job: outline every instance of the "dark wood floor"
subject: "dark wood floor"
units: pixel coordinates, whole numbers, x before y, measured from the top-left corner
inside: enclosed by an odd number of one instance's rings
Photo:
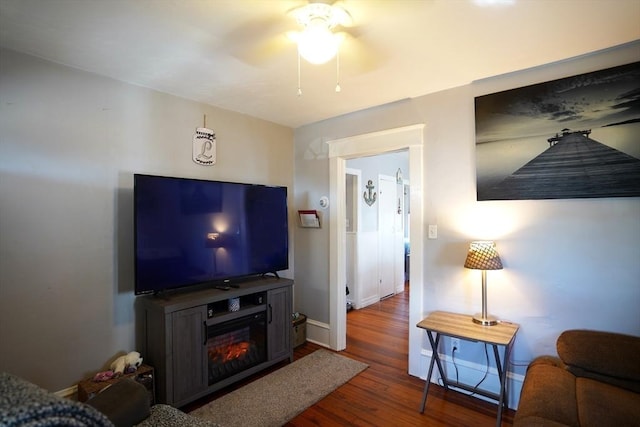
[[[496,426],[497,405],[450,390],[446,391],[435,384],[431,385],[424,414],[419,413],[424,381],[408,375],[408,330],[409,292],[408,287],[405,292],[363,309],[350,311],[347,316],[347,349],[340,354],[369,364],[367,369],[289,422],[284,427],[333,426],[457,426],[473,427]],[[182,409],[188,412],[243,385],[285,365],[281,364],[209,396]],[[294,349],[294,359],[299,359],[322,347],[308,342]],[[503,426],[512,426],[514,411],[507,411],[503,417]]]
[[[408,375],[408,329],[409,293],[408,288],[405,292],[360,310],[354,310],[348,313],[347,328],[347,349],[339,354],[367,363],[369,368],[288,423],[287,427],[350,425],[357,426],[496,426],[497,405],[434,385],[430,389],[424,414],[419,413],[424,381]],[[295,349],[295,358],[301,357],[321,347],[309,343]],[[503,426],[512,426],[514,411],[508,411],[503,417]]]

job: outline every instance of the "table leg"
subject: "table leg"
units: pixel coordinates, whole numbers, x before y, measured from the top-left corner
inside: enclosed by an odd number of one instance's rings
[[[429,335],[429,339],[432,344],[432,348],[434,348],[432,359],[434,359],[438,369],[441,379],[442,379],[445,390],[448,390],[449,383],[440,359],[437,350],[440,338],[440,334],[436,334],[436,339],[434,343],[430,334]]]
[[[421,406],[420,413],[424,413],[424,411],[426,404],[426,400],[430,384],[430,379],[432,375],[434,364],[437,360],[438,364],[438,368],[440,371],[442,377],[442,372],[438,356],[437,349],[438,344],[440,339],[440,335],[436,333],[436,339],[434,341],[430,331],[427,331],[427,336],[429,340],[432,350],[432,356],[430,362],[423,393],[422,401]]]
[[[500,389],[497,419],[496,427],[501,427],[502,421],[502,414],[504,406],[506,406],[507,398],[506,394],[507,390],[507,373],[508,363],[511,347],[511,343],[505,347],[504,354],[504,359],[501,366],[500,364],[498,351],[496,346],[494,344],[494,353],[496,357],[497,365],[500,381]]]
[[[498,376],[501,380],[502,376],[502,367],[498,349],[498,345],[492,344],[495,359],[496,363],[496,367],[498,372]]]

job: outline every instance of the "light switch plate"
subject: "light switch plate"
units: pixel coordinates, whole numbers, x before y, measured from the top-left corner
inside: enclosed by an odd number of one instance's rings
[[[428,228],[428,238],[431,239],[437,239],[437,225],[429,225]]]

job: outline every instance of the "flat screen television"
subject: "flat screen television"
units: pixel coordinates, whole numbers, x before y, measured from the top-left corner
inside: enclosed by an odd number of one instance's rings
[[[271,186],[135,174],[134,183],[135,294],[155,293],[167,290],[209,283],[213,286],[231,283],[243,278],[277,272],[288,269],[288,224],[287,187]]]

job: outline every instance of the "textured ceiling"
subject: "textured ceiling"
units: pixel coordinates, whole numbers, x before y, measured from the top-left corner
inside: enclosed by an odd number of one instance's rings
[[[294,0],[0,0],[0,45],[73,67],[282,124],[293,128],[362,109],[467,84],[475,80],[546,64],[640,39],[640,0],[346,0],[339,3],[352,14],[354,27],[345,29],[349,34],[340,53],[340,93],[335,93],[336,61],[320,66],[301,63],[302,96],[297,96],[297,51],[285,32],[299,29],[288,11],[308,2]]]

